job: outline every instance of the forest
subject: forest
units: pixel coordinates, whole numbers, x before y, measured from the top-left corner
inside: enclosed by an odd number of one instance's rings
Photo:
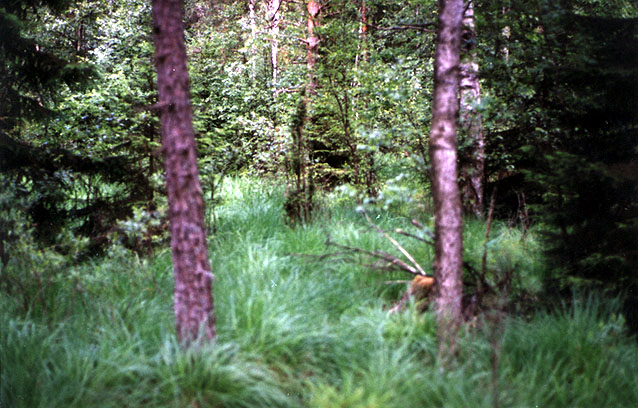
[[[638,407],[638,3],[625,0],[0,0],[0,407],[274,407],[353,408],[460,407]]]

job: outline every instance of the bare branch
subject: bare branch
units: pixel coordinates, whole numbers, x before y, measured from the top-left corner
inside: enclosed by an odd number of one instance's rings
[[[385,262],[382,266],[377,263],[364,265],[374,269],[387,270],[391,270],[395,269],[404,271],[414,275],[427,276],[427,275],[421,268],[420,270],[400,259],[386,252],[379,250],[370,251],[362,248],[357,248],[333,242],[329,240],[327,240],[326,245],[344,249],[353,253],[361,253]]]
[[[426,275],[426,273],[423,269],[409,253],[393,238],[385,231],[371,221],[367,214],[364,211],[364,216],[370,225],[379,232],[383,234],[385,238],[389,240],[413,265],[418,270],[420,275]]]
[[[425,239],[414,234],[409,233],[401,229],[396,229],[395,232],[401,235],[416,239],[427,244],[431,246],[434,246],[434,242],[428,239]]]

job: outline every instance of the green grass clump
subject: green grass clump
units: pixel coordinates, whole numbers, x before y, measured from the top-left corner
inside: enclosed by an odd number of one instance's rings
[[[401,296],[404,285],[385,285],[386,281],[410,278],[400,273],[377,273],[359,265],[366,259],[316,258],[335,249],[325,246],[326,239],[358,247],[395,252],[387,240],[367,227],[362,217],[343,201],[332,207],[327,201],[313,224],[291,228],[283,218],[283,188],[250,179],[228,179],[223,186],[223,203],[218,210],[218,232],[210,241],[218,335],[217,342],[191,350],[180,349],[175,338],[172,305],[172,269],[169,249],[158,251],[150,260],[115,247],[108,256],[83,265],[22,263],[11,270],[12,278],[51,275],[56,279],[37,307],[25,311],[17,291],[3,293],[0,299],[0,407],[384,407],[489,407],[497,400],[502,407],[631,406],[638,405],[638,346],[625,332],[623,320],[614,304],[594,297],[580,297],[558,310],[504,319],[504,335],[495,343],[489,320],[466,327],[460,336],[460,354],[456,366],[442,370],[437,360],[435,316],[411,304],[401,313],[389,315],[386,309]],[[544,269],[533,230],[524,237],[520,231],[495,223],[488,244],[488,269],[494,273],[512,267],[522,290],[534,292]],[[480,265],[484,242],[485,223],[474,220],[465,225],[466,259]],[[411,228],[409,218],[390,212],[374,214],[374,221],[387,230]],[[401,243],[427,268],[433,254],[429,246],[401,236]],[[34,285],[34,298],[41,296]]]

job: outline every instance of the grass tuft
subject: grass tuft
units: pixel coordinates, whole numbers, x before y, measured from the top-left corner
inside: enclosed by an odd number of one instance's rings
[[[402,312],[390,316],[387,310],[400,296],[405,286],[383,283],[409,277],[396,273],[380,273],[336,257],[321,260],[307,256],[335,252],[324,244],[328,233],[333,241],[368,249],[396,250],[354,211],[354,203],[325,204],[315,222],[295,228],[286,225],[283,215],[283,189],[276,184],[244,178],[226,180],[223,186],[223,203],[218,209],[218,232],[210,240],[218,330],[218,342],[183,351],[175,340],[172,306],[173,283],[170,250],[158,251],[152,259],[143,259],[118,247],[107,256],[79,266],[68,263],[17,263],[10,272],[13,279],[30,277],[35,270],[51,275],[53,282],[40,296],[37,285],[28,287],[28,299],[35,299],[33,312],[25,311],[19,291],[0,296],[0,407],[384,407],[489,407],[497,400],[503,407],[638,406],[638,346],[625,332],[624,321],[613,302],[593,297],[574,296],[574,301],[559,310],[506,318],[501,350],[495,350],[487,325],[465,328],[459,341],[460,355],[456,367],[443,371],[436,359],[436,327],[433,312],[421,313],[413,303]],[[496,222],[488,242],[488,270],[495,276],[506,269],[514,271],[518,291],[538,292],[544,265],[534,230],[524,233]],[[485,224],[471,219],[465,226],[466,259],[479,266],[483,251]],[[412,228],[405,207],[400,212],[386,211],[372,215],[384,230]],[[427,268],[432,261],[431,247],[401,236],[401,244]],[[494,369],[491,356],[499,351],[501,363]],[[495,388],[494,375],[501,386]]]

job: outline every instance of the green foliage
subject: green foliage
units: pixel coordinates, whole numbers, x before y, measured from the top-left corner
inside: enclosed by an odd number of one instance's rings
[[[345,261],[313,262],[300,254],[323,254],[331,250],[325,247],[325,232],[330,230],[333,239],[367,248],[389,248],[382,237],[359,227],[360,217],[349,203],[328,207],[319,222],[293,229],[285,225],[281,212],[283,186],[244,178],[226,180],[221,187],[224,199],[219,209],[219,231],[211,243],[219,337],[217,343],[184,352],[178,345],[174,332],[171,304],[172,276],[169,251],[160,251],[151,259],[140,258],[122,247],[113,247],[108,256],[80,265],[59,262],[54,289],[42,292],[48,306],[48,315],[37,312],[37,307],[25,315],[20,309],[20,296],[14,292],[0,296],[0,377],[0,401],[6,406],[130,406],[321,407],[492,406],[491,347],[485,332],[468,326],[460,341],[459,365],[443,372],[437,367],[435,317],[411,304],[403,313],[389,315],[382,307],[395,301],[400,294],[389,290],[381,283],[396,276],[379,274]],[[529,319],[511,318],[506,323],[499,376],[501,385],[497,392],[502,405],[562,407],[576,401],[579,406],[632,406],[638,402],[638,377],[633,366],[638,355],[636,344],[626,336],[623,320],[615,304],[596,298],[575,297],[575,301],[555,313],[538,312]],[[516,230],[494,228],[490,254],[497,263],[498,253],[521,252],[537,238],[530,230],[526,241],[518,241]],[[390,213],[381,214],[377,221],[387,230],[406,221]],[[468,242],[482,241],[479,222],[468,228]],[[46,267],[46,255],[26,268]],[[526,271],[525,261],[519,258],[517,270]],[[418,254],[417,244],[409,249]]]
[[[488,141],[490,177],[494,181],[523,170],[530,184],[524,187],[528,204],[532,204],[532,215],[546,226],[546,247],[551,265],[546,277],[547,288],[554,290],[576,284],[616,290],[636,284],[636,256],[630,242],[635,242],[638,232],[635,226],[637,193],[633,165],[636,160],[636,87],[636,55],[638,32],[635,17],[638,10],[628,2],[560,2],[512,1],[505,10],[499,5],[480,4],[477,14],[482,62],[481,69],[487,96],[483,109]]]
[[[511,382],[520,384],[518,396],[527,400],[530,405],[549,406],[561,406],[573,404],[580,406],[622,406],[636,398],[636,377],[629,373],[636,371],[627,365],[636,351],[634,347],[628,348],[627,338],[621,335],[624,329],[624,318],[618,314],[618,303],[605,304],[595,297],[576,297],[572,305],[567,305],[555,314],[538,314],[529,322],[514,319],[506,329],[503,348],[503,365],[511,377]],[[537,392],[542,389],[548,392]]]
[[[389,315],[384,311],[399,298],[404,286],[384,283],[406,278],[398,272],[376,273],[361,265],[371,261],[362,256],[337,257],[325,240],[399,255],[383,236],[366,228],[357,206],[387,231],[399,229],[428,237],[431,227],[427,152],[436,2],[366,0],[368,28],[362,35],[360,3],[340,1],[326,2],[316,34],[320,36],[316,95],[302,93],[307,81],[305,4],[283,2],[279,36],[272,37],[266,2],[256,2],[256,33],[252,31],[245,2],[186,2],[186,26],[196,133],[214,269],[219,343],[190,351],[180,350],[173,334],[170,255],[152,250],[166,238],[161,166],[149,2],[88,0],[78,1],[0,2],[0,75],[5,85],[0,91],[0,170],[7,173],[0,180],[0,362],[0,406],[303,406],[322,407],[493,406],[495,400],[505,406],[630,406],[638,404],[638,381],[633,368],[638,352],[624,331],[631,314],[598,298],[579,299],[555,313],[531,312],[543,289],[579,285],[636,290],[636,187],[636,8],[628,2],[518,0],[476,4],[478,53],[483,96],[479,106],[488,142],[488,179],[495,183],[525,173],[537,188],[524,189],[535,225],[523,230],[496,220],[486,240],[484,220],[467,220],[464,225],[464,255],[468,298],[479,293],[476,276],[486,251],[484,283],[497,290],[482,300],[481,306],[526,316],[479,316],[462,335],[458,365],[442,373],[437,366],[434,315],[412,304],[402,313]],[[299,194],[311,195],[313,218],[294,229],[286,225],[283,207],[300,204]],[[433,257],[432,247],[401,235],[398,240],[428,271]],[[284,188],[304,165],[310,181],[306,190]],[[284,171],[289,178],[269,181],[235,177],[240,173],[275,174]],[[279,71],[274,84],[269,47],[279,41]],[[100,246],[104,258],[82,257]],[[493,338],[505,324],[502,347]],[[414,217],[427,227],[419,231],[409,223]],[[324,194],[319,187],[346,186]]]

